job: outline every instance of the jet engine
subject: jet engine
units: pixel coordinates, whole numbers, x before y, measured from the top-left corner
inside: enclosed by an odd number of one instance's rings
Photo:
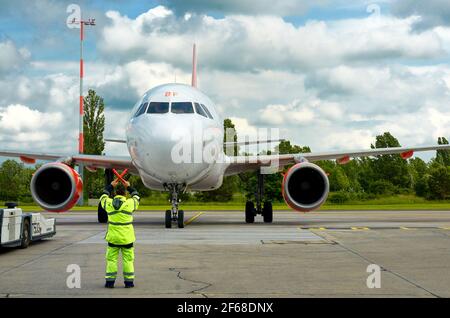
[[[325,201],[329,192],[329,182],[326,173],[318,166],[308,162],[293,165],[284,176],[282,187],[282,192],[285,202],[292,208],[297,211],[306,212],[319,208]]]
[[[56,162],[50,163],[44,165],[35,172],[32,178],[30,187],[32,196],[36,203],[44,209],[53,212],[60,212],[67,211],[76,204],[82,192],[82,180],[77,172],[69,166],[63,163]]]

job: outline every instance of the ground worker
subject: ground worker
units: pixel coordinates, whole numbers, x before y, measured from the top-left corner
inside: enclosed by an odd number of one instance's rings
[[[133,225],[133,213],[138,207],[140,199],[138,192],[130,186],[129,182],[122,179],[123,184],[116,178],[111,184],[106,186],[103,194],[100,198],[101,207],[108,213],[108,228],[105,238],[108,243],[106,254],[106,272],[105,277],[106,281],[105,288],[114,288],[114,284],[117,276],[119,251],[122,253],[123,273],[125,288],[130,288],[134,287],[134,249],[135,235]],[[125,197],[126,191],[132,196],[128,199]],[[114,194],[113,198],[110,197]]]

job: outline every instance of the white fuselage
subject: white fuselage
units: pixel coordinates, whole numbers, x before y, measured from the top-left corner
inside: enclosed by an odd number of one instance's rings
[[[126,130],[128,150],[144,184],[151,189],[164,190],[164,184],[185,184],[190,190],[212,190],[221,186],[227,159],[223,151],[223,122],[210,99],[199,90],[191,86],[180,84],[165,84],[147,91],[134,107]]]

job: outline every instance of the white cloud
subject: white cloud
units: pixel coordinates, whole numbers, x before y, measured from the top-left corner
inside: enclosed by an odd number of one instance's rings
[[[62,113],[49,113],[45,114],[37,110],[31,109],[23,105],[17,104],[7,106],[0,114],[0,128],[6,132],[11,132],[8,134],[14,134],[23,131],[37,131],[43,129],[50,129],[62,123]]]
[[[73,116],[77,111],[76,107],[79,95],[78,80],[76,76],[70,76],[60,73],[49,74],[51,75],[39,76],[23,75],[0,79],[0,105],[19,104],[29,105],[41,111],[61,111]]]
[[[357,66],[353,67],[340,65],[334,68],[321,70],[316,73],[308,74],[305,83],[306,89],[298,93],[298,98],[281,104],[269,104],[259,111],[260,124],[281,128],[283,133],[280,137],[289,139],[298,144],[310,146],[314,152],[327,150],[368,148],[374,141],[375,136],[390,131],[404,145],[410,146],[436,143],[437,136],[450,136],[450,112],[448,108],[450,97],[449,80],[450,68],[444,65],[430,66],[387,66],[380,68]]]
[[[219,19],[204,15],[193,15],[188,19],[176,16],[170,11],[158,6],[132,19],[113,11],[106,12],[111,24],[104,28],[98,48],[108,57],[120,61],[129,61],[137,58],[149,61],[164,61],[176,66],[187,69],[190,64],[191,43],[198,42],[200,63],[212,69],[264,70],[268,69],[305,70],[334,66],[340,63],[352,63],[385,61],[391,59],[424,59],[444,56],[443,43],[446,39],[440,37],[439,33],[431,30],[419,34],[410,32],[411,26],[418,18],[412,17],[402,19],[386,16],[342,20],[329,22],[319,21],[309,21],[305,25],[297,27],[279,17],[273,16],[254,16],[232,15]]]
[[[148,63],[142,60],[137,60],[126,64],[125,68],[131,87],[142,94],[149,89],[162,83],[168,83],[175,82],[175,80],[182,82],[187,82],[190,78],[190,74],[184,72],[165,63]]]
[[[198,74],[199,78],[199,87],[203,91],[216,102],[219,112],[224,116],[231,116],[238,117],[243,114],[251,114],[248,120],[253,121],[258,110],[263,108],[268,104],[274,104],[292,100],[304,94],[304,75],[292,72],[271,70],[256,72],[244,72],[200,69]]]
[[[380,124],[376,125],[371,130],[379,132],[389,131],[395,136],[399,138],[403,145],[430,144],[436,143],[437,138],[441,136],[450,136],[450,110],[439,110],[430,105],[426,105],[415,112],[393,117],[386,115],[381,115],[377,118],[382,121]]]
[[[0,108],[0,139],[3,149],[25,150],[32,151],[63,152],[73,148],[67,142],[71,133],[64,121],[64,117],[62,113],[56,112],[42,112],[24,105],[16,104]]]
[[[30,57],[30,52],[25,48],[17,48],[15,44],[11,40],[7,40],[0,43],[0,75],[14,71],[22,67],[27,61]]]
[[[450,96],[450,88],[449,84],[450,74],[450,69],[447,65],[429,66],[415,66],[387,65],[383,67],[360,66],[354,67],[340,65],[334,68],[320,70],[307,75],[305,82],[307,88],[316,92],[321,99],[336,101],[345,106],[345,110],[353,114],[374,116],[378,114],[389,114],[395,116],[416,111],[427,104],[431,104],[438,108],[444,109],[448,107],[447,101]]]
[[[238,134],[238,140],[241,141],[245,141],[245,140],[246,135],[248,140],[255,140],[258,135],[258,128],[250,124],[246,118],[234,117],[230,117],[230,118],[235,126],[235,128]]]
[[[370,131],[366,130],[349,130],[345,131],[335,131],[322,137],[321,144],[318,148],[313,146],[313,149],[318,150],[325,151],[328,149],[339,149],[343,150],[362,149],[368,149],[371,143],[373,143],[375,135],[373,135]]]
[[[105,138],[120,139],[125,139],[125,130],[128,123],[129,113],[125,111],[107,110],[105,112],[105,129],[104,136]],[[122,155],[128,155],[128,151],[126,145],[121,143],[105,142],[105,153],[109,154]]]
[[[341,107],[338,103],[325,101],[314,97],[305,95],[302,99],[295,100],[287,104],[273,104],[267,105],[264,109],[260,110],[260,118],[262,122],[271,125],[284,125],[284,124],[300,126],[304,126],[319,122],[325,124],[342,117],[342,111]]]
[[[425,1],[419,0],[399,0],[397,1],[393,1],[392,8],[393,13],[402,17],[414,15],[420,16],[420,19],[414,25],[414,29],[421,30],[428,29],[438,25],[450,25],[450,3],[445,0],[429,0]]]

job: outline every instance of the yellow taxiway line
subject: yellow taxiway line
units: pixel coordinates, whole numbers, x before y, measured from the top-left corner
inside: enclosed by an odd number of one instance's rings
[[[198,213],[189,219],[183,224],[188,225],[191,223],[196,219],[202,215],[203,213],[204,215],[204,212],[200,212]]]
[[[306,228],[309,230],[323,231],[328,230],[324,227],[319,227],[317,228],[313,227],[309,227],[311,228]],[[305,228],[298,227],[300,228],[297,228],[301,230],[305,229]]]
[[[351,227],[351,230],[362,231],[369,230],[369,228],[367,227]]]

